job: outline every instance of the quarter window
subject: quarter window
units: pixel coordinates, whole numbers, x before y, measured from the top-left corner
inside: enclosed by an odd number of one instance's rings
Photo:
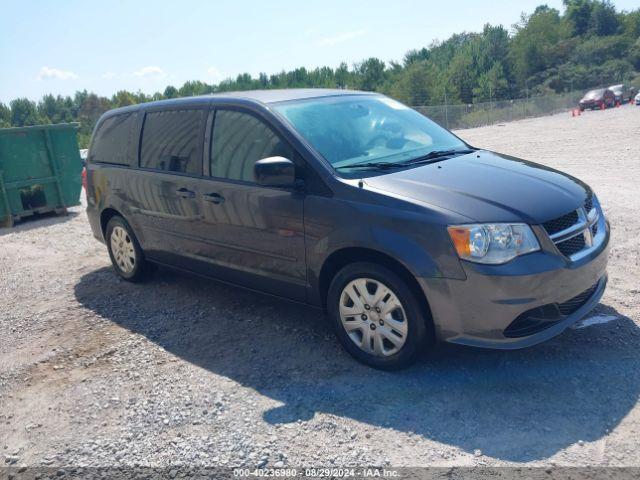
[[[103,121],[99,127],[95,135],[91,146],[90,157],[90,161],[95,162],[122,165],[131,165],[131,161],[134,156],[130,147],[137,116],[138,115],[134,113],[111,116]]]
[[[204,116],[204,110],[169,110],[158,112],[151,112],[146,115],[143,131],[141,150],[141,167],[181,173],[202,174],[201,135]]]
[[[274,156],[281,156],[294,161],[292,149],[262,121],[250,114],[228,110],[218,110],[215,116],[212,139],[210,167],[211,176],[221,178],[255,182],[254,165],[257,160]]]

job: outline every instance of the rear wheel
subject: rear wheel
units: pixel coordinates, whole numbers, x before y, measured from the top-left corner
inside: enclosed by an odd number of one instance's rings
[[[152,270],[152,266],[146,261],[142,250],[129,224],[121,216],[114,216],[109,221],[106,228],[105,236],[110,258],[113,266],[117,274],[128,281],[137,282],[146,279]]]
[[[363,262],[349,265],[340,270],[333,280],[329,289],[327,300],[327,308],[337,336],[346,350],[359,361],[373,367],[383,369],[398,369],[413,363],[427,348],[432,339],[430,324],[416,297],[404,280],[393,272],[379,265]]]

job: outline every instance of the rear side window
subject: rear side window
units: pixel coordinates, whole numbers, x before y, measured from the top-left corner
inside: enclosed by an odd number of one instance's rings
[[[141,146],[141,167],[181,173],[202,174],[202,144],[201,137],[203,126],[204,110],[168,110],[170,111],[153,112],[147,113],[144,123]]]
[[[293,151],[285,142],[262,121],[250,114],[236,111],[224,110],[218,110],[215,115],[212,140],[210,171],[212,177],[255,182],[254,165],[257,160],[274,156],[281,156],[294,161]]]
[[[91,146],[90,159],[93,162],[105,163],[121,165],[131,165],[134,158],[132,144],[137,115],[135,112],[128,114],[123,114],[110,117],[103,121],[96,132]]]

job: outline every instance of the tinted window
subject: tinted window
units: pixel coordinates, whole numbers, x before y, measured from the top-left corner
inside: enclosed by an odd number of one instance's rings
[[[146,115],[143,130],[141,150],[141,167],[150,168],[168,171],[195,174],[201,174],[201,142],[200,138],[204,115],[204,110],[172,110],[159,112],[151,112]]]
[[[254,165],[257,160],[274,156],[280,156],[293,160],[293,153],[289,146],[285,143],[263,122],[250,114],[234,111],[220,110],[216,112],[213,129],[210,171],[212,176],[253,182],[255,178],[254,173]]]
[[[118,115],[108,118],[101,123],[94,137],[91,147],[91,161],[96,162],[124,165],[130,165],[133,157],[132,153],[131,142],[136,123],[137,113]]]

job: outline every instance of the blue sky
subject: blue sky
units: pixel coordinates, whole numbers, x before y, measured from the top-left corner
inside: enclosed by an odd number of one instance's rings
[[[485,23],[512,25],[523,11],[530,13],[541,2],[562,10],[562,0],[428,1],[399,0],[369,1],[325,0],[321,2],[305,1],[204,1],[186,0],[170,2],[155,1],[3,0],[0,24],[0,101],[5,103],[19,96],[37,99],[46,93],[67,95],[84,88],[109,96],[119,89],[141,90],[148,94],[162,89],[169,84],[180,86],[185,80],[201,80],[211,84],[246,71],[256,76],[259,72],[273,73],[296,67],[337,66],[342,60],[350,64],[373,55],[384,60],[400,60],[407,50],[427,46],[435,39],[445,39],[453,33],[480,30]],[[632,9],[638,7],[638,0],[619,0],[614,2],[619,9]]]

